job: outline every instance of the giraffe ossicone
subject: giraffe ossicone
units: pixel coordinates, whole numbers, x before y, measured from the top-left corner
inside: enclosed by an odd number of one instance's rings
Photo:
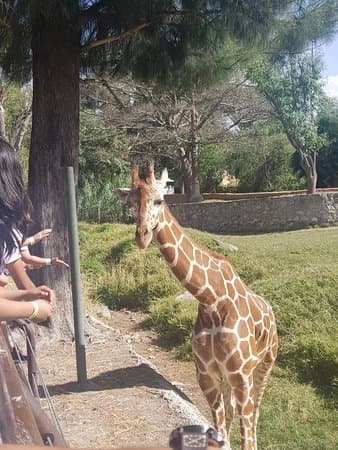
[[[278,341],[274,315],[271,307],[265,299],[251,291],[239,277],[228,260],[220,255],[199,246],[187,235],[171,213],[163,199],[163,191],[168,175],[166,168],[157,181],[155,177],[153,164],[148,163],[144,177],[140,177],[138,167],[133,167],[131,173],[131,189],[118,189],[118,194],[134,211],[136,222],[135,242],[142,249],[147,248],[153,238],[173,273],[181,283],[198,301],[198,313],[192,336],[192,348],[198,382],[210,406],[216,429],[224,435],[226,445],[230,447],[230,427],[236,412],[239,416],[241,435],[241,450],[257,450],[257,440],[256,433],[260,405],[268,377],[277,355]]]

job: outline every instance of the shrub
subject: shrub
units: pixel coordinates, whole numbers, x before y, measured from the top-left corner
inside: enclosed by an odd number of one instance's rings
[[[149,309],[149,318],[147,322],[147,325],[154,329],[160,335],[164,337],[170,348],[175,348],[175,354],[184,360],[191,359],[191,342],[190,344],[192,330],[197,314],[197,302],[195,299],[179,301],[172,298],[168,298],[151,303]]]

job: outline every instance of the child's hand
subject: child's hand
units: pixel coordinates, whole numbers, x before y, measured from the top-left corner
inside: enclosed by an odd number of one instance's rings
[[[56,257],[51,259],[51,264],[54,265],[62,265],[67,268],[69,268],[69,264],[68,264],[62,260],[58,258],[57,259]]]
[[[43,299],[52,304],[56,303],[55,302],[55,294],[53,290],[46,286],[43,285],[36,288],[31,289],[26,291],[25,300],[27,301],[31,301],[39,299]]]
[[[34,317],[29,320],[31,320],[36,323],[43,322],[49,318],[52,315],[53,311],[53,307],[51,303],[45,300],[36,300],[34,302],[32,314],[34,313]]]
[[[36,243],[43,239],[43,238],[47,237],[51,234],[52,230],[51,228],[47,228],[49,229],[44,229],[40,231],[33,236],[33,238],[35,242]]]

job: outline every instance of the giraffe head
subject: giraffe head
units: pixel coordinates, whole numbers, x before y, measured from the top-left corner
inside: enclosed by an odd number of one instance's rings
[[[166,184],[168,177],[167,169],[164,169],[159,180],[156,180],[154,173],[154,164],[148,163],[146,167],[144,179],[140,177],[138,167],[134,166],[131,171],[131,189],[118,189],[117,193],[121,200],[125,201],[134,213],[136,221],[136,231],[135,236],[138,247],[142,249],[147,248],[151,241],[153,236],[153,230],[157,227],[159,214],[164,201],[164,197],[163,190]]]

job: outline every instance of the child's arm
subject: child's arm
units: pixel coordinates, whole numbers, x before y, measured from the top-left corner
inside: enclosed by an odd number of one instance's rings
[[[33,245],[38,242],[44,238],[49,236],[51,234],[52,230],[51,228],[47,228],[49,229],[44,229],[40,231],[32,236],[25,239],[22,244],[24,246]]]
[[[17,259],[13,262],[7,264],[7,268],[15,283],[18,289],[31,289],[35,288],[35,285],[26,272],[25,267],[25,266],[23,262],[21,258]]]
[[[21,246],[20,251],[23,262],[29,266],[34,266],[32,267],[38,269],[44,266],[53,265],[62,265],[68,268],[69,268],[69,265],[65,262],[57,258],[43,258],[38,256],[32,255],[29,251],[28,246]]]
[[[46,286],[40,286],[35,288],[27,290],[21,290],[7,289],[0,286],[0,296],[7,299],[11,301],[30,301],[42,299],[54,304],[55,298],[54,291]]]
[[[31,302],[20,302],[9,300],[5,298],[0,298],[0,320],[28,319],[36,322],[40,322],[44,321],[51,316],[53,309],[52,305],[48,302],[44,300],[38,300]]]

